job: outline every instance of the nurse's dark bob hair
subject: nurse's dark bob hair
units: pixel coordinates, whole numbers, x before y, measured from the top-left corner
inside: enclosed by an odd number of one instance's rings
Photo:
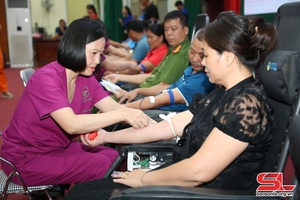
[[[103,24],[98,20],[91,19],[85,18],[81,18],[83,19],[78,19],[73,21],[68,27],[59,45],[57,55],[57,59],[58,63],[64,67],[69,69],[75,72],[81,72],[85,70],[87,64],[86,61],[86,44],[90,43],[106,36],[105,28]]]

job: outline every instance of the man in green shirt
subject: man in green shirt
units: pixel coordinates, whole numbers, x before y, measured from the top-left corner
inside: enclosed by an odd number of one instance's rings
[[[135,84],[140,84],[140,88],[159,87],[167,87],[171,84],[178,80],[182,75],[185,69],[189,65],[188,51],[190,46],[190,42],[187,37],[188,33],[188,29],[185,15],[181,12],[176,10],[177,11],[172,11],[167,14],[164,19],[164,31],[166,39],[170,47],[168,52],[160,64],[153,70],[151,74],[138,74],[134,75],[114,74],[107,75],[104,79],[109,79],[110,81],[115,83],[119,81]],[[116,96],[123,101],[125,99],[131,100],[135,98],[138,94],[145,95],[142,90],[137,94],[133,91],[129,92],[122,90]]]

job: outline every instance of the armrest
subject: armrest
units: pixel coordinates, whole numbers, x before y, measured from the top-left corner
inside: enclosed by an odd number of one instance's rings
[[[164,199],[168,199],[172,200],[174,199],[178,200],[195,199],[217,199],[215,200],[224,199],[230,200],[239,199],[247,200],[260,199],[266,199],[266,197],[256,197],[256,190],[227,190],[196,187],[169,186],[146,186],[148,187],[132,188],[121,191],[115,192],[110,199],[113,200],[151,200],[157,199],[161,200]],[[127,152],[133,151],[147,154],[155,152],[163,153],[168,152],[172,152],[173,148],[175,144],[175,141],[164,141],[153,143],[132,145],[123,147]],[[284,199],[279,197],[268,197],[267,196],[268,200],[279,199]]]
[[[103,177],[103,178],[107,178],[110,177],[113,172],[120,164],[123,160],[124,159],[128,156],[127,155],[128,152],[126,148],[122,148],[119,152],[119,155],[118,156],[107,171]]]
[[[260,199],[266,199],[266,197],[256,197],[255,191],[241,190],[228,190],[194,187],[169,186],[148,186],[146,187],[136,188],[132,188],[121,191],[113,195],[110,199],[113,200],[130,200],[134,199],[139,200],[160,199],[174,199],[178,200],[193,199],[219,199],[217,200],[224,199],[230,200],[239,199],[247,200]],[[272,198],[268,197],[268,199],[280,199],[280,197],[276,197]]]
[[[132,145],[124,147],[128,152],[127,166],[127,170],[132,171],[134,168],[134,157],[138,155],[139,156],[145,156],[149,158],[151,160],[149,168],[152,169],[156,168],[161,165],[172,160],[173,154],[173,150],[175,143],[175,141],[170,140],[172,141],[164,141],[152,143],[135,145]]]
[[[164,141],[151,143],[143,144],[135,144],[126,146],[121,149],[118,156],[114,162],[108,170],[103,177],[104,178],[110,177],[112,173],[120,164],[127,156],[128,152],[134,151],[140,154],[148,155],[151,154],[158,154],[162,153],[164,154],[168,154],[167,157],[172,155],[173,148],[175,144],[175,140],[170,140],[168,141]],[[165,159],[166,155],[165,155],[161,158]]]
[[[141,144],[135,144],[123,147],[129,151],[134,151],[142,153],[162,152],[172,152],[175,144],[175,140],[166,140],[168,141],[163,141],[151,143]]]

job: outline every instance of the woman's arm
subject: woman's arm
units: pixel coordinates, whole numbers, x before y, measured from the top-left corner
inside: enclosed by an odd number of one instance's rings
[[[100,145],[107,143],[125,144],[140,143],[144,143],[162,140],[166,140],[171,139],[175,137],[171,130],[170,124],[166,121],[163,121],[159,123],[151,124],[143,129],[139,129],[129,128],[125,129],[114,132],[99,131],[97,136],[93,141],[89,140],[87,135],[81,137],[83,142],[87,145],[91,146],[95,146]],[[192,119],[192,112],[186,111],[176,115],[171,119],[174,130],[177,136],[181,136],[184,128]]]
[[[109,39],[109,43],[116,48],[122,48],[129,49],[129,46],[126,44],[122,43]]]
[[[100,66],[105,68],[106,70],[111,71],[119,71],[129,69],[136,67],[137,64],[136,63],[131,61],[115,60],[105,59],[105,60],[101,62]]]
[[[162,92],[162,91],[168,89],[166,88],[170,87],[170,85],[157,85],[153,86],[149,88],[138,88],[137,91],[138,89],[138,94],[140,94],[146,96],[157,95]]]
[[[106,112],[110,112],[115,110],[124,109],[125,107],[125,106],[118,103],[109,96],[105,98],[104,98],[95,104],[95,107],[99,110],[104,113]]]
[[[141,63],[138,65],[137,65],[133,68],[131,69],[137,72],[147,72],[152,71],[155,67],[155,65],[149,61],[144,61],[146,62]]]
[[[219,174],[232,162],[245,150],[249,143],[242,142],[225,134],[215,127],[201,147],[191,158],[188,158],[170,166],[160,170],[156,170],[146,173],[141,170],[136,170],[115,176],[118,179],[114,179],[115,182],[124,184],[133,187],[137,187],[151,185],[168,185],[191,186],[197,186],[212,180]]]
[[[144,110],[161,107],[162,106],[166,105],[170,105],[170,96],[168,92],[164,92],[160,94],[151,98],[153,98],[155,99],[153,103],[152,101],[151,103],[150,97],[146,97],[143,99],[129,103],[125,105],[126,107],[139,109]],[[177,89],[172,89],[171,92],[173,93],[174,97],[174,102],[172,103],[186,103],[185,100],[181,94]]]
[[[108,78],[111,82],[116,83],[119,81],[126,82],[126,83],[139,84],[143,83],[146,79],[146,78],[150,76],[152,74],[140,74],[132,75],[116,74],[110,74],[106,76],[103,78],[106,80],[108,80]]]
[[[114,47],[111,42],[112,42],[110,39],[110,44],[112,44],[108,46],[105,50],[106,53],[112,54],[116,56],[118,56],[124,58],[129,61],[131,58],[131,54],[127,51]]]
[[[152,96],[157,95],[161,92],[169,87],[169,85],[155,85],[155,86],[148,88],[138,88],[126,93],[124,93],[118,97],[119,99],[119,103],[125,103],[123,102],[129,103],[133,100],[140,94],[146,96]]]
[[[106,97],[94,105],[104,113],[96,114],[82,114],[76,115],[70,107],[62,108],[50,113],[51,117],[60,125],[60,127],[70,134],[82,134],[91,132],[110,125],[121,121],[125,121],[135,128],[142,128],[148,125],[151,119],[141,111],[139,110],[127,108],[124,106],[120,105],[116,102],[110,97]]]

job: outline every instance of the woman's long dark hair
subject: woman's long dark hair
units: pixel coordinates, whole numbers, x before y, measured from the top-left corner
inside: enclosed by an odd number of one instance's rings
[[[124,6],[125,10],[127,11],[128,15],[132,15],[132,13],[129,7],[128,6]]]
[[[216,20],[215,20],[206,27],[205,34],[204,38],[208,45],[217,51],[221,54],[224,51],[228,51],[234,53],[238,57],[239,61],[251,70],[257,68],[269,52],[276,47],[278,39],[277,38],[277,33],[275,27],[271,24],[265,22],[263,18],[259,17],[247,17],[238,15],[233,12],[224,12],[219,14]]]
[[[85,7],[88,9],[94,10],[93,11],[96,15],[97,13],[94,5],[90,4],[89,4]]]

